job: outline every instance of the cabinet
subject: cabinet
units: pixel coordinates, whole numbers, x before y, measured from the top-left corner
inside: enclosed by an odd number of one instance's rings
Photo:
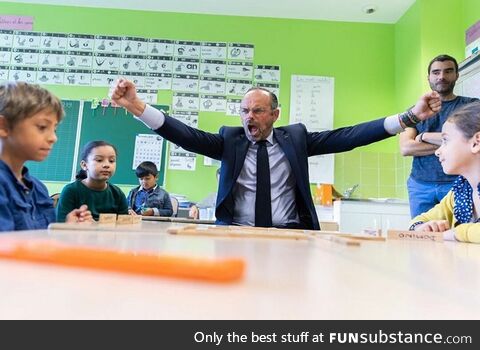
[[[347,200],[346,199],[334,201],[333,206],[333,219],[339,224],[340,232],[359,233],[366,229],[382,229],[382,235],[386,235],[388,229],[408,230],[410,217],[409,205],[407,201],[390,199],[378,199],[373,200],[351,199]]]
[[[480,98],[480,52],[476,53],[464,61],[459,64],[459,73],[460,75],[455,87],[454,92],[456,95],[460,95],[470,97],[475,97]]]

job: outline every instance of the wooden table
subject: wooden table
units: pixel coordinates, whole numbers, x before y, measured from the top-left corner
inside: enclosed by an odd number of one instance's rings
[[[48,230],[16,232],[14,236],[41,238],[49,237],[64,242],[114,248],[121,250],[146,251],[208,257],[243,257],[247,264],[246,277],[239,282],[223,284],[125,274],[12,261],[0,259],[0,318],[13,319],[302,319],[477,319],[480,314],[480,245],[448,242],[442,243],[406,241],[362,242],[361,246],[347,246],[320,239],[302,240],[245,238],[221,238],[198,236],[178,236],[167,234],[166,230],[172,223],[144,222],[134,227],[117,230]]]

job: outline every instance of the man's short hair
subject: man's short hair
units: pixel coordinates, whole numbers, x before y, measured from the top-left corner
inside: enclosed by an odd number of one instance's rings
[[[149,161],[145,161],[138,165],[135,171],[137,177],[139,178],[144,177],[149,175],[153,175],[155,178],[158,174],[158,170],[157,167],[154,162]]]
[[[267,92],[269,94],[271,102],[271,109],[274,110],[278,108],[279,106],[278,99],[276,95],[271,91],[265,88],[256,86],[257,87],[251,87],[250,90],[249,88],[245,94],[249,93],[247,92],[258,90]]]
[[[458,64],[455,58],[451,56],[444,54],[440,55],[439,55],[432,59],[428,66],[428,72],[426,73],[430,74],[430,70],[433,63],[436,62],[452,61],[453,62],[455,67],[455,70],[458,74]]]

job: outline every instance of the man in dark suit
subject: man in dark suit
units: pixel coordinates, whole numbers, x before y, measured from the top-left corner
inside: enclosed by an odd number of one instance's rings
[[[409,112],[360,124],[355,126],[320,132],[308,132],[303,124],[297,124],[272,128],[279,115],[278,102],[274,94],[262,88],[253,88],[246,93],[241,103],[241,118],[243,127],[223,127],[215,134],[192,128],[144,103],[138,98],[134,84],[128,80],[120,79],[112,92],[112,100],[128,110],[161,136],[187,150],[222,161],[216,208],[217,223],[227,225],[232,224],[267,227],[319,229],[319,224],[310,192],[308,170],[308,157],[316,155],[343,152],[387,138],[403,130],[405,123],[410,125],[431,116],[440,108],[441,104],[437,94],[433,92],[423,96]]]

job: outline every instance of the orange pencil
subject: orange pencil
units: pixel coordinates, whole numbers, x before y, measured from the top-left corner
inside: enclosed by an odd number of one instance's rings
[[[214,282],[226,282],[238,280],[244,275],[245,264],[242,259],[234,258],[214,259],[167,255],[160,255],[144,252],[122,252],[110,249],[69,245],[51,240],[33,240],[5,238],[0,238],[0,258],[20,260],[50,264],[54,264],[131,273],[173,277],[203,280]]]

